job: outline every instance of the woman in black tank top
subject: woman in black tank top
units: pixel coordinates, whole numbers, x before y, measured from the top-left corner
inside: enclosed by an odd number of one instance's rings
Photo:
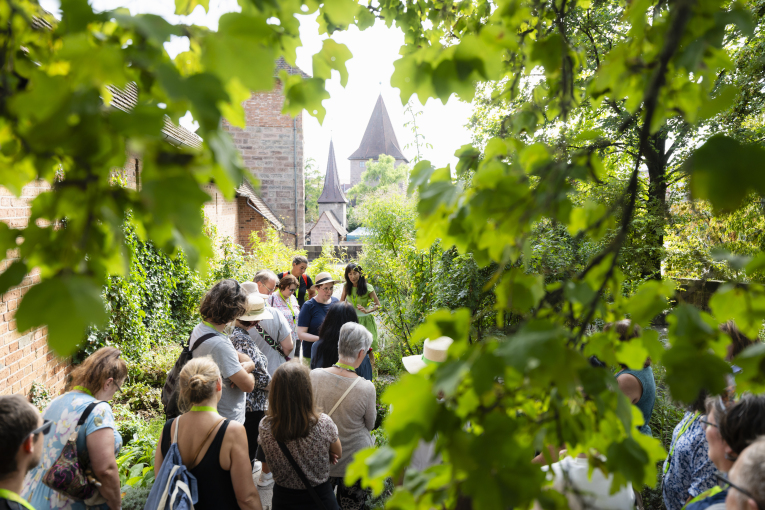
[[[176,436],[183,463],[197,482],[198,501],[193,506],[198,510],[262,510],[259,494],[252,478],[251,465],[249,461],[246,432],[242,424],[220,417],[217,412],[217,404],[221,397],[222,381],[217,364],[208,356],[191,360],[182,370],[178,382],[180,390],[179,407],[187,412],[179,417],[166,422],[161,435],[160,444],[155,454],[155,474],[158,473],[164,459],[170,449],[172,438]]]

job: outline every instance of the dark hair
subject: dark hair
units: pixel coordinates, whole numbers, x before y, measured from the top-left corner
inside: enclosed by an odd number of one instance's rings
[[[291,274],[292,273],[288,273],[279,279],[278,288],[281,290],[283,290],[294,284],[299,289],[299,283],[298,278]]]
[[[121,351],[111,346],[107,346],[99,349],[85,359],[83,363],[73,370],[65,389],[68,391],[75,386],[81,386],[87,389],[94,395],[103,388],[104,383],[110,378],[116,381],[124,380],[127,376],[127,371],[126,362],[121,357]]]
[[[277,441],[284,442],[308,436],[311,430],[318,422],[320,415],[314,404],[313,393],[308,368],[298,361],[292,361],[283,364],[274,372],[268,397],[268,409],[265,414],[272,434]]]
[[[722,439],[736,454],[740,453],[760,436],[765,435],[765,395],[758,395],[746,394],[739,400],[725,410],[722,403],[716,403],[714,407],[715,416]]]
[[[729,361],[743,351],[747,347],[758,341],[750,339],[746,336],[738,329],[733,319],[719,325],[719,330],[729,336],[732,340],[732,347],[730,356],[728,360]]]
[[[609,331],[613,329],[619,335],[619,340],[625,342],[640,336],[642,331],[639,325],[633,325],[629,319],[624,319],[613,323],[609,323],[604,326],[603,331]],[[651,366],[651,360],[650,357],[645,360],[643,369]],[[622,369],[628,369],[627,365],[621,364]]]
[[[244,315],[246,311],[246,304],[247,294],[236,280],[232,279],[226,279],[218,282],[207,292],[202,301],[199,308],[199,312],[204,319],[218,325],[227,324],[238,317]]]
[[[706,402],[709,397],[709,393],[706,389],[702,389],[699,393],[697,399],[692,402],[688,407],[688,410],[692,412],[698,412],[701,414],[705,414],[707,409]]]
[[[331,305],[324,320],[321,325],[319,332],[319,337],[321,342],[317,347],[317,356],[322,359],[321,365],[316,368],[328,368],[335,364],[339,359],[338,345],[339,341],[340,331],[343,325],[349,322],[358,323],[358,316],[353,306],[347,302],[336,302]]]
[[[4,479],[17,470],[16,455],[22,443],[29,433],[37,427],[39,417],[32,406],[22,395],[12,395],[0,396],[0,480]]]
[[[293,258],[292,264],[295,265],[304,264],[308,265],[308,261],[307,257],[300,255],[298,255]]]
[[[356,271],[360,274],[357,286],[357,296],[365,296],[368,292],[366,280],[362,268],[358,264],[351,262],[346,266],[344,275],[345,277],[345,289],[346,296],[350,296],[354,287],[349,278],[349,272]]]

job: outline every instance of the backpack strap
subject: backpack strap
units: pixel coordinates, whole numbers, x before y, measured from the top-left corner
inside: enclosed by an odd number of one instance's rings
[[[307,276],[304,272],[302,276],[302,277],[306,286],[307,288],[308,286],[308,281]]]
[[[77,427],[81,427],[85,422],[95,407],[99,404],[105,401],[92,401],[86,408],[81,415],[77,423]]]
[[[190,352],[192,352],[197,348],[204,342],[210,338],[217,336],[218,336],[218,333],[208,333],[197,339],[194,345],[194,346],[189,348]]]
[[[291,454],[289,450],[283,442],[277,441],[278,446],[293,468],[293,469],[299,477],[311,496],[318,508],[322,510],[326,510],[326,507],[314,488],[310,483],[306,476]]]
[[[357,384],[361,381],[362,377],[358,376],[356,379],[342,395],[338,400],[332,409],[329,411],[328,416],[331,417],[333,413],[346,397]]]

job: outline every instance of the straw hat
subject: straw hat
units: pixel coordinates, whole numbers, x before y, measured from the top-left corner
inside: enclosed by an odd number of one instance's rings
[[[443,336],[435,340],[426,339],[423,346],[423,354],[419,355],[409,356],[402,358],[403,365],[408,372],[414,374],[420,371],[421,369],[430,364],[440,364],[447,360],[447,353],[449,346],[454,342],[451,338]]]
[[[246,307],[247,310],[245,314],[237,318],[238,320],[245,321],[256,321],[267,320],[273,318],[272,314],[267,310],[264,299],[256,292],[249,294],[247,298]],[[241,285],[244,287],[245,283]]]
[[[343,283],[343,280],[334,280],[330,273],[326,272],[320,272],[316,277],[314,284],[311,288],[314,288],[327,283]]]

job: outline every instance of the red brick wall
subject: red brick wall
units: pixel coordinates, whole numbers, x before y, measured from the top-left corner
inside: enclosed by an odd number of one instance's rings
[[[290,232],[295,232],[295,216],[297,212],[297,227],[298,239],[304,239],[304,205],[305,201],[304,178],[303,131],[302,114],[297,117],[293,135],[293,118],[281,113],[284,100],[281,83],[277,80],[273,91],[266,93],[256,93],[243,103],[247,125],[244,129],[233,127],[224,120],[223,126],[231,135],[235,145],[241,153],[245,165],[260,181],[259,195]],[[295,247],[295,237],[284,233],[283,238],[287,245]],[[295,209],[295,187],[294,168],[296,164],[297,170],[297,211]]]
[[[15,393],[27,394],[34,380],[44,385],[56,393],[62,389],[69,365],[68,360],[57,358],[47,347],[47,327],[39,328],[28,331],[18,331],[14,315],[20,301],[29,288],[40,280],[39,271],[35,269],[25,277],[21,285],[13,288],[0,297],[0,395]],[[27,225],[30,215],[30,202],[40,193],[51,188],[46,182],[36,182],[23,188],[21,196],[17,199],[9,190],[0,187],[0,220],[14,227],[23,227]],[[0,271],[4,271],[12,263],[12,259],[0,262]]]
[[[251,243],[250,238],[252,232],[257,232],[262,236],[262,232],[271,224],[261,214],[248,205],[246,197],[237,197],[237,205],[239,214],[238,233],[238,243],[246,249],[249,249]]]

